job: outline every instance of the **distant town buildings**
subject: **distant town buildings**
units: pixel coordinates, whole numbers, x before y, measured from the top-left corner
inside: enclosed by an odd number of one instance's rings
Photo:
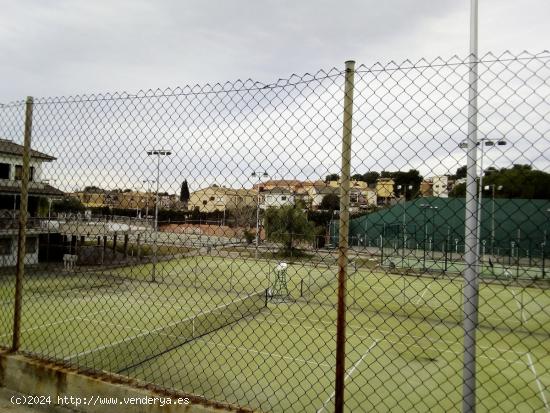
[[[106,207],[110,208],[123,209],[154,210],[156,201],[156,192],[145,192],[126,190],[106,190],[95,187],[89,187],[84,190],[72,193],[71,196],[78,199],[86,208],[102,208]],[[183,210],[187,210],[187,205],[181,201],[177,195],[173,194],[159,193],[158,199],[159,201],[159,209]]]
[[[244,207],[256,207],[257,199],[257,191],[248,189],[238,189],[216,186],[213,185],[193,192],[191,192],[188,207],[189,210],[199,210],[200,212],[207,213],[218,211],[222,212],[228,210]]]
[[[246,207],[256,208],[259,202],[260,209],[299,204],[310,210],[321,210],[324,197],[330,195],[340,197],[340,180],[333,180],[326,182],[321,180],[305,181],[290,179],[270,179],[256,184],[250,189],[225,187],[213,185],[191,192],[188,203],[183,203],[176,194],[159,193],[159,208],[169,210],[186,210],[207,213],[219,212]],[[154,209],[156,200],[155,192],[143,192],[127,190],[104,190],[93,186],[72,194],[87,208],[107,207],[125,209]],[[380,177],[373,183],[357,180],[350,181],[350,212],[356,212],[393,204],[403,198],[403,193],[397,189],[395,179],[390,177]],[[415,193],[409,193],[407,198],[422,196],[448,197],[454,186],[463,180],[454,181],[447,174],[425,178]]]

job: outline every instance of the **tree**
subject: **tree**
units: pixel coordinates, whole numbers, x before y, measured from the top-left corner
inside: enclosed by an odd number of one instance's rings
[[[264,223],[267,239],[271,241],[283,244],[283,251],[286,253],[292,253],[295,248],[295,244],[300,241],[311,241],[315,234],[315,228],[314,223],[308,222],[306,213],[303,210],[290,205],[288,205],[278,208],[269,208],[266,212],[264,218]]]
[[[248,205],[241,203],[232,208],[228,210],[229,217],[233,218],[234,226],[248,228],[256,225],[256,207]]]
[[[72,197],[66,197],[61,200],[53,202],[52,205],[52,211],[57,213],[60,212],[83,212],[85,209],[84,205],[80,201],[79,199]]]
[[[188,186],[187,180],[184,180],[181,186],[180,199],[183,203],[187,203],[189,201],[190,197],[190,192]]]
[[[462,183],[454,186],[452,190],[449,193],[449,197],[457,198],[461,198],[465,197],[466,191],[466,184]]]
[[[501,190],[495,192],[495,197],[504,198],[544,199],[550,199],[550,174],[539,170],[533,170],[530,165],[514,165],[510,168],[501,168],[503,169],[489,168],[484,171],[483,187],[494,185],[499,187],[502,186]],[[460,184],[455,186],[449,195],[453,197],[464,197],[466,193],[466,184]]]
[[[460,179],[466,178],[467,174],[467,166],[462,166],[458,168],[457,169],[455,174],[450,176],[450,178],[455,180]]]
[[[363,178],[362,180],[366,182],[370,185],[376,184],[377,180],[379,179],[380,175],[378,172],[374,171],[371,171],[364,174],[363,173]]]
[[[101,193],[105,192],[105,190],[96,186],[86,186],[83,191],[83,192],[94,193]]]
[[[330,174],[325,177],[325,182],[327,183],[331,181],[337,181],[341,178],[340,177],[339,175],[334,173],[335,174]]]
[[[340,201],[338,195],[336,194],[330,193],[325,195],[322,199],[320,206],[321,211],[322,210],[331,210],[329,211],[339,210],[340,205]]]

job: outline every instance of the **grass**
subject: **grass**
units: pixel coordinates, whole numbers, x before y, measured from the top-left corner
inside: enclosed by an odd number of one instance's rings
[[[250,293],[273,287],[277,260],[194,256],[157,263],[155,283],[151,281],[152,264],[112,269],[69,272],[40,267],[28,271],[24,293],[22,348],[50,359],[67,360],[80,365],[115,371],[149,382],[268,411],[332,411],[335,356],[336,267],[333,262],[314,262],[303,259],[290,264],[286,273],[290,297],[283,301],[274,299],[257,315],[247,317],[228,326],[200,336],[173,350],[136,366],[129,366],[134,350],[128,339],[159,328],[168,337],[184,335],[184,329],[165,330],[167,326],[227,304]],[[359,265],[350,267],[347,302],[348,306],[346,377],[346,406],[349,411],[459,411],[461,404],[462,351],[461,304],[461,279],[406,276],[388,273]],[[478,411],[549,411],[545,403],[550,397],[550,290],[527,288],[511,281],[498,284],[481,283],[478,340]],[[1,276],[0,281],[0,344],[9,345],[11,332],[13,277]],[[158,353],[158,340],[140,342],[139,354]]]

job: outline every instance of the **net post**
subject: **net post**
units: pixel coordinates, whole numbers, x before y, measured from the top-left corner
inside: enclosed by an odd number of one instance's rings
[[[335,389],[335,413],[342,413],[344,409],[345,365],[345,348],[346,334],[345,330],[346,316],[346,290],[348,241],[349,231],[350,176],[352,129],[353,100],[354,84],[354,75],[355,61],[346,61],[343,122],[342,155],[340,202],[339,243],[338,266],[338,288],[337,319]]]
[[[22,306],[22,298],[24,270],[24,264],[26,241],[27,211],[28,203],[28,188],[30,173],[30,151],[32,131],[33,97],[29,96],[26,100],[25,108],[24,145],[23,149],[21,190],[20,203],[20,212],[18,234],[16,275],[13,330],[12,345],[11,351],[15,352],[19,350],[20,346]]]

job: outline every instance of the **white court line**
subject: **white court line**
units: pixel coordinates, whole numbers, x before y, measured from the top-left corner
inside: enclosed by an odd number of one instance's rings
[[[545,406],[546,410],[546,411],[550,413],[550,407],[546,398],[545,392],[544,391],[544,387],[539,379],[530,353],[527,353],[527,356],[530,368],[535,377],[536,382],[541,396],[541,398]]]
[[[355,324],[347,323],[348,326],[352,328],[362,329],[369,332],[375,332],[377,331],[386,334],[394,334],[400,336],[408,336],[416,338],[422,338],[424,337],[409,334],[407,333],[399,333],[389,330],[385,330],[377,328],[370,328]],[[526,354],[526,352],[524,352],[492,346],[479,346],[480,349],[493,349],[497,350],[502,353],[510,352],[516,355],[522,356]],[[306,317],[294,316],[293,318],[301,320],[311,321],[315,321],[320,323],[326,325],[334,326],[334,322],[330,322],[319,319],[314,319]],[[436,339],[428,338],[433,342],[443,342],[447,344],[456,344],[459,342],[442,339]],[[283,317],[286,315],[282,313],[271,312],[270,314],[276,316]],[[301,324],[293,326],[296,327],[305,327]],[[327,332],[327,329],[323,329],[319,331]],[[361,338],[363,336],[353,333]],[[264,316],[264,320],[267,321],[267,320]]]
[[[131,296],[132,300],[135,301],[143,303],[147,303],[147,304],[152,302],[155,303],[155,304],[151,305],[151,307],[155,307],[157,309],[163,307],[161,308],[167,307],[171,309],[176,307],[176,308],[188,310],[193,310],[194,308],[195,307],[184,306],[180,305],[174,306],[166,304],[159,304],[161,305],[156,304],[158,302],[151,298],[145,299],[140,298]],[[172,302],[179,302],[183,300],[183,299],[172,298],[168,298],[162,297],[162,300]],[[157,300],[161,297],[155,297]],[[199,306],[198,306],[196,307],[203,308]]]
[[[77,319],[88,322],[100,324],[107,325],[124,329],[127,329],[135,331],[143,332],[147,331],[138,328],[127,326],[121,325],[100,320],[90,319],[83,317],[77,317]]]
[[[540,393],[541,398],[545,406],[546,411],[550,413],[550,405],[549,405],[544,391],[544,387],[541,382],[535,368],[530,352],[526,353],[529,367],[535,378],[536,383]],[[515,291],[515,289],[512,289],[512,293],[513,295],[521,315],[522,322],[525,323],[527,322],[520,302],[517,298]]]
[[[147,335],[157,334],[162,335],[169,337],[173,337],[180,338],[179,336],[175,336],[167,334],[163,334],[163,330],[164,330],[170,327],[178,325],[187,321],[193,322],[199,316],[205,313],[200,313],[202,314],[195,315],[174,321],[163,326],[154,329],[149,331],[144,331],[141,333],[134,336],[127,337],[124,339],[117,341],[113,343],[106,344],[96,348],[91,349],[69,356],[67,360],[86,355],[102,350],[116,346]],[[238,301],[234,301],[224,304],[220,305],[212,309],[209,309],[209,312],[227,307],[231,305],[235,305]],[[241,298],[241,302],[250,297],[249,296]]]
[[[428,282],[428,285],[427,283],[426,287],[419,298],[418,299],[416,303],[416,305],[419,305],[420,303],[424,298],[425,293],[429,290],[430,290],[430,285],[432,284]]]
[[[78,319],[79,318],[77,315],[76,317],[72,317],[55,322],[46,324],[42,324],[42,325],[26,329],[21,330],[22,333],[30,331],[32,331],[43,328],[57,325],[70,321],[74,321]],[[111,311],[111,309],[107,310],[104,310],[91,313],[86,314],[88,315],[94,315],[103,313]],[[8,334],[0,335],[0,337],[4,337],[13,335],[10,333]]]
[[[334,367],[326,363],[320,362],[320,363],[305,359],[297,357],[284,356],[277,353],[273,353],[255,350],[240,346],[227,345],[222,343],[217,343],[203,339],[198,339],[195,341],[200,341],[206,344],[218,346],[226,348],[258,354],[272,357],[279,358],[292,361],[298,361],[307,364],[329,368],[333,368]]]
[[[346,374],[344,378],[344,382],[349,378],[373,348],[377,345],[378,341],[379,340],[374,340],[374,341],[371,345],[362,356],[352,367]],[[336,390],[334,390],[329,397],[317,411],[317,413],[319,413],[325,410],[326,410],[326,406],[335,396],[335,394]]]
[[[433,344],[446,341],[439,339],[433,339],[429,337],[403,333],[398,333],[387,330],[371,329],[368,331],[390,334],[394,334],[398,336],[405,337],[420,338],[418,339],[426,338]],[[303,328],[307,330],[315,330],[315,331],[331,333],[331,336],[337,332],[332,330],[318,328],[313,326],[309,328],[304,326],[301,324],[295,324],[275,321],[263,320],[271,324],[288,325],[295,328]],[[491,357],[483,355],[478,356],[478,357],[487,359],[493,361],[498,360],[506,362],[509,364],[519,364],[525,367],[526,363],[519,361],[514,361],[499,357]],[[433,347],[437,350],[446,353],[451,353],[455,355],[461,355],[464,353],[454,351],[450,349],[441,349],[437,347]],[[362,339],[373,339],[372,337],[354,333],[353,336]],[[390,340],[385,336],[376,340],[380,341],[384,340],[393,344],[397,344],[397,341]],[[499,350],[498,348],[492,347],[479,347],[486,349],[494,349]],[[514,352],[510,350],[503,350],[503,352]],[[457,342],[450,344],[459,344]],[[515,353],[513,354],[520,355]]]

